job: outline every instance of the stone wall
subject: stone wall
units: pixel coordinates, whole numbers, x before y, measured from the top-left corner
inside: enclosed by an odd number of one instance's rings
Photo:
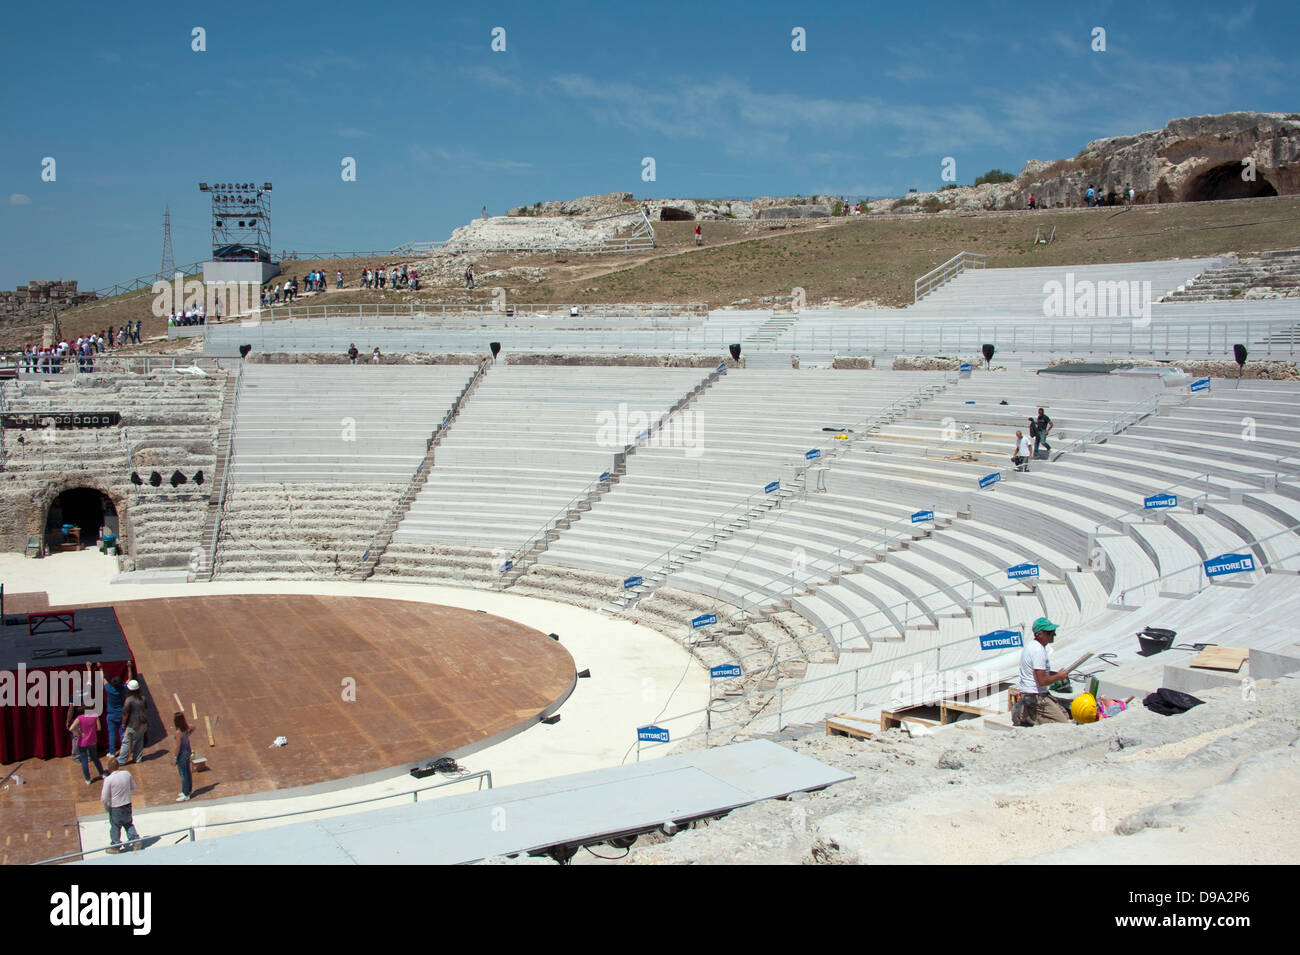
[[[76,281],[48,281],[31,281],[11,291],[0,291],[0,326],[13,325],[36,325],[49,320],[52,311],[60,311],[93,301],[96,297],[95,292],[78,292]]]

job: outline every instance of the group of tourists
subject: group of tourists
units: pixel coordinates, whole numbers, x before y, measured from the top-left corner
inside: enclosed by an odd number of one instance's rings
[[[206,306],[200,303],[196,306],[185,307],[178,312],[174,309],[168,314],[168,327],[197,326],[206,324]],[[219,313],[216,318],[220,318]]]
[[[119,327],[111,325],[96,332],[88,332],[72,340],[64,339],[50,347],[26,346],[21,352],[14,355],[15,363],[26,372],[52,374],[61,372],[64,362],[76,359],[79,369],[88,370],[93,367],[94,357],[117,347],[140,343],[142,322],[138,320]]]
[[[1127,184],[1117,193],[1115,186],[1111,186],[1108,192],[1102,195],[1095,185],[1090,183],[1084,195],[1085,202],[1088,207],[1123,205],[1130,208],[1136,196],[1135,191],[1131,184]]]
[[[363,270],[360,276],[360,287],[365,289],[384,290],[419,290],[419,273],[412,265],[402,264]]]

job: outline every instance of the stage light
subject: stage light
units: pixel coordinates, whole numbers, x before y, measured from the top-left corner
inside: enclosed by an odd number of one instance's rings
[[[589,669],[585,669],[577,673],[577,678],[582,679],[589,678],[591,677],[591,673]]]
[[[989,343],[982,344],[982,354],[986,362],[986,369],[991,365],[991,360],[994,355],[996,350],[994,345]]]
[[[251,351],[251,344],[244,344],[239,347],[239,352],[241,359],[246,358]]]
[[[267,192],[272,191],[273,187],[270,182],[263,183],[263,191]]]
[[[150,485],[156,488],[160,486],[162,482],[162,477],[158,471],[153,471],[150,476],[149,481]]]
[[[132,484],[139,486],[143,484],[143,480],[137,472],[133,471],[130,476],[130,480]]]
[[[741,352],[741,348],[740,344],[730,344],[729,349],[730,353],[734,361],[739,361]]]
[[[545,725],[553,725],[559,722],[561,718],[560,714],[554,714],[554,715],[541,719],[541,723]]]
[[[560,639],[558,634],[554,633],[547,634],[553,640],[558,642]]]
[[[499,355],[501,348],[501,344],[498,342],[491,342],[489,347],[494,360]]]
[[[177,469],[170,478],[170,483],[173,488],[188,482],[188,478],[181,472]]]
[[[200,182],[199,187],[200,191],[206,192],[210,191],[207,183]]]

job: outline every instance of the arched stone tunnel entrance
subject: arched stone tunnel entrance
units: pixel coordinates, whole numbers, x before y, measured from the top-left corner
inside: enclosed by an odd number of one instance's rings
[[[84,472],[59,476],[45,484],[31,496],[19,510],[24,518],[15,530],[25,525],[27,536],[39,536],[54,551],[60,550],[63,542],[62,525],[71,524],[79,528],[83,547],[95,545],[101,527],[107,527],[110,533],[117,533],[120,547],[127,544],[131,534],[130,516],[127,498],[98,476]]]
[[[73,526],[79,529],[81,546],[92,546],[98,541],[101,528],[114,535],[118,535],[119,519],[115,504],[107,494],[95,488],[77,487],[63,490],[52,499],[46,511],[44,531],[46,539],[53,549],[65,540],[64,529]]]
[[[1274,185],[1257,170],[1254,174],[1254,181],[1243,181],[1242,174],[1246,169],[1239,161],[1220,164],[1204,171],[1191,180],[1184,190],[1182,201],[1204,201],[1277,196],[1278,192]]]

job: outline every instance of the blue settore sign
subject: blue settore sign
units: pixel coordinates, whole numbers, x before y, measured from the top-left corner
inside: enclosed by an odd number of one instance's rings
[[[764,487],[764,493],[772,493],[780,488],[780,481],[775,481],[768,484]]]
[[[501,572],[504,573],[510,570],[513,566],[513,560],[506,560],[502,565]]]
[[[670,734],[668,730],[657,726],[651,725],[637,728],[637,739],[640,741],[649,741],[666,743],[670,741]]]
[[[968,374],[972,371],[972,365],[969,363],[961,363],[959,366],[959,373]]]
[[[980,645],[982,650],[995,650],[1016,648],[1022,646],[1022,638],[1019,631],[1009,630],[996,630],[979,636]]]
[[[717,367],[716,372],[720,373],[724,372],[726,368],[725,362],[721,362]]]
[[[1178,504],[1178,499],[1176,495],[1168,494],[1158,494],[1144,498],[1144,507],[1147,509],[1154,509],[1175,508]]]
[[[742,676],[742,670],[739,664],[726,664],[710,667],[710,678],[738,678]]]
[[[1228,553],[1203,562],[1204,569],[1207,577],[1213,577],[1255,570],[1253,556],[1248,554]]]
[[[994,472],[980,479],[978,483],[981,489],[985,489],[1002,480],[1002,476],[1000,472]]]
[[[934,520],[934,510],[922,510],[911,514],[911,523],[915,524]]]
[[[643,578],[640,576],[633,576],[624,580],[623,585],[624,590],[640,586],[643,582]]]
[[[1190,389],[1193,392],[1206,391],[1210,390],[1211,385],[1211,381],[1208,377],[1191,382]]]
[[[693,618],[691,622],[692,629],[697,629],[717,623],[717,618],[716,614],[705,614]]]
[[[1009,579],[1036,578],[1039,576],[1039,565],[1030,563],[1024,563],[1007,568],[1007,575]]]
[[[603,483],[608,481],[610,477],[610,472],[606,471],[601,473],[598,480]]]
[[[812,449],[806,452],[805,457],[806,460],[811,460],[819,458],[821,455],[821,449]]]

